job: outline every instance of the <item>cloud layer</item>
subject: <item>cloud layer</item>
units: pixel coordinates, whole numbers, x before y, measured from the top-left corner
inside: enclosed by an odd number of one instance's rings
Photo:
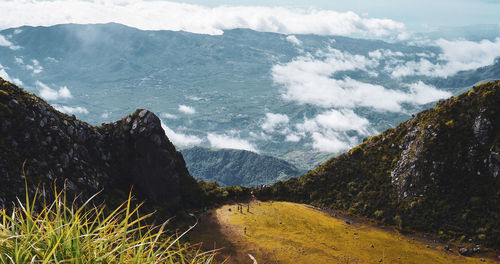
[[[321,53],[314,56],[310,54],[299,57],[288,63],[272,66],[272,78],[275,83],[285,88],[283,98],[303,104],[309,104],[327,108],[343,108],[370,107],[379,111],[391,111],[395,112],[402,111],[402,103],[410,103],[420,105],[451,96],[450,93],[440,91],[434,87],[421,83],[415,84],[410,92],[388,89],[382,86],[358,81],[347,77],[340,79],[331,78],[336,72],[352,70],[359,70],[372,73],[379,64],[379,60],[359,55],[355,55],[330,48],[327,53]],[[371,55],[378,58],[383,55],[379,52]]]
[[[249,142],[249,141],[239,138],[228,135],[223,135],[212,133],[208,133],[207,138],[211,146],[215,148],[219,148],[236,149],[246,150],[254,152],[258,152],[254,145]]]
[[[467,40],[452,41],[441,39],[436,41],[434,44],[441,48],[442,52],[438,57],[438,63],[433,63],[425,58],[415,61],[409,61],[402,65],[398,65],[392,72],[392,76],[396,78],[406,76],[417,75],[439,77],[446,77],[451,76],[460,71],[471,70],[490,65],[494,63],[495,58],[500,56],[500,37],[495,39],[495,41],[483,40],[479,42],[465,41]]]
[[[61,89],[57,90],[51,89],[50,87],[43,83],[37,80],[36,85],[41,88],[39,93],[42,98],[46,100],[50,100],[52,101],[62,99],[67,99],[72,98],[72,96],[70,90],[65,86],[59,88]]]
[[[279,7],[247,6],[224,6],[209,8],[197,5],[163,1],[104,0],[95,1],[81,0],[63,0],[45,1],[20,0],[16,1],[0,1],[0,8],[2,12],[0,19],[0,28],[17,27],[24,25],[43,26],[66,23],[100,23],[115,22],[146,30],[181,30],[195,33],[212,34],[222,34],[224,29],[247,28],[259,31],[294,34],[347,35],[356,34],[379,37],[404,35],[405,25],[389,19],[365,18],[353,12],[347,12],[343,13],[329,10],[301,9],[294,9]]]
[[[171,129],[162,122],[161,121],[161,125],[170,141],[175,145],[181,147],[198,145],[202,143],[202,139],[198,137],[193,135],[189,135],[177,132]]]

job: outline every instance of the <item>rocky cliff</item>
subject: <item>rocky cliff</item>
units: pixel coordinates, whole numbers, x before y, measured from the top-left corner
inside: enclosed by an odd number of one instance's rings
[[[382,223],[396,225],[403,229],[431,232],[447,239],[484,244],[496,248],[500,247],[500,80],[475,86],[471,91],[445,101],[438,102],[434,108],[420,113],[415,117],[397,126],[367,140],[347,153],[331,159],[299,179],[292,179],[255,192],[262,199],[281,199],[309,203],[322,207],[347,211],[349,214],[366,216]]]
[[[192,202],[192,197],[197,188],[196,181],[189,175],[183,158],[168,139],[161,127],[159,118],[149,111],[140,109],[116,122],[95,127],[58,111],[36,96],[27,92],[0,78],[0,205],[5,205],[24,193],[24,179],[22,168],[24,162],[24,172],[29,183],[30,192],[34,192],[38,184],[42,187],[52,185],[55,181],[60,185],[64,184],[69,192],[87,197],[102,189],[107,194],[127,194],[133,185],[135,196],[151,201],[155,204],[174,209],[183,204]]]

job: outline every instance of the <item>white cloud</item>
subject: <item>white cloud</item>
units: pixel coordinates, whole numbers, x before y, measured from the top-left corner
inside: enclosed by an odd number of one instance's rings
[[[3,66],[3,65],[0,64],[0,77],[6,80],[7,81],[11,82],[12,81],[10,77]]]
[[[58,61],[58,60],[52,57],[46,57],[45,60],[51,63],[57,63]]]
[[[13,83],[19,86],[22,86],[23,84],[23,83],[20,79],[16,78],[13,78],[12,81]]]
[[[282,85],[285,89],[282,95],[284,99],[297,102],[301,104],[309,104],[327,108],[343,108],[370,107],[380,111],[402,111],[401,103],[421,104],[422,100],[415,98],[415,92],[408,93],[403,91],[387,89],[383,86],[366,83],[355,80],[348,77],[338,80],[331,77],[335,72],[350,70],[359,70],[370,72],[379,65],[378,60],[374,59],[370,59],[361,55],[354,55],[334,49],[329,49],[328,53],[320,54],[319,58],[310,55],[299,57],[288,63],[280,65],[276,65],[272,67],[272,75],[273,81],[277,84]],[[448,94],[434,92],[433,95],[441,95],[444,97],[438,99],[446,98]],[[393,56],[400,56],[394,52]],[[375,57],[379,54],[371,54]],[[425,91],[430,92],[429,88]]]
[[[412,95],[413,101],[417,104],[425,104],[439,100],[444,98],[448,98],[453,95],[449,92],[436,89],[436,87],[426,84],[421,81],[417,81],[419,82],[407,85],[410,89]]]
[[[331,131],[327,131],[326,134],[315,132],[312,133],[313,144],[313,148],[317,150],[327,152],[338,153],[347,150],[353,146],[343,140],[339,139],[340,136],[336,133]],[[352,142],[352,137],[351,140]]]
[[[4,37],[3,35],[0,35],[0,46],[4,46],[10,48],[12,50],[16,50],[20,49],[20,46],[15,45]]]
[[[238,149],[251,151],[254,152],[258,152],[254,145],[252,144],[248,141],[243,139],[237,138],[227,135],[221,135],[212,133],[208,133],[207,138],[211,146],[217,148]]]
[[[87,114],[89,113],[87,109],[83,107],[78,106],[76,107],[66,106],[55,104],[52,106],[57,110],[61,112],[63,112],[67,114]]]
[[[175,115],[168,113],[164,112],[159,115],[163,118],[172,119],[176,119],[179,117]]]
[[[273,132],[276,126],[283,125],[281,124],[286,124],[290,121],[289,120],[288,116],[284,114],[280,114],[266,113],[266,116],[262,125],[261,126],[262,129],[267,132]]]
[[[460,71],[471,70],[490,65],[494,63],[495,58],[500,56],[500,37],[495,39],[495,41],[485,40],[477,42],[462,40],[452,41],[441,39],[437,40],[434,44],[442,49],[442,53],[438,55],[438,63],[433,63],[424,57],[418,61],[410,61],[396,67],[392,72],[392,76],[396,78],[405,76],[418,75],[438,77],[446,77],[451,76]]]
[[[353,111],[348,109],[342,110],[330,110],[321,114],[316,116],[315,120],[317,124],[324,128],[333,130],[338,131],[345,131],[354,130],[358,133],[362,135],[367,135],[371,133],[368,130],[369,122],[367,119],[357,116]]]
[[[38,60],[34,59],[32,61],[32,65],[25,65],[26,69],[33,71],[33,74],[37,74],[43,71],[43,67],[40,64]]]
[[[201,144],[203,140],[200,138],[196,136],[192,135],[188,135],[180,133],[178,133],[174,131],[168,127],[162,122],[161,121],[161,125],[166,134],[169,139],[174,145],[182,147],[187,146],[192,146]]]
[[[70,90],[65,86],[62,87],[58,90],[51,89],[50,87],[39,81],[38,82],[37,80],[36,85],[40,87],[40,95],[43,99],[50,100],[67,99],[72,97]]]
[[[105,112],[101,114],[101,118],[107,119],[111,113],[112,112],[105,111],[107,112]]]
[[[302,41],[300,41],[297,37],[293,35],[290,35],[286,37],[286,40],[298,46],[301,46],[302,45]]]
[[[23,83],[20,79],[16,78],[11,78],[8,74],[5,69],[7,69],[0,64],[0,77],[7,81],[11,82],[19,86],[23,85]]]
[[[24,63],[23,59],[20,57],[15,57],[15,62],[18,64],[23,65]]]
[[[393,52],[392,50],[384,49],[378,49],[368,53],[368,56],[372,58],[380,60],[380,59],[384,59],[388,57],[403,57],[404,55],[401,51]]]
[[[313,148],[322,151],[339,153],[338,152],[346,150],[354,146],[357,142],[357,138],[354,136],[348,136],[348,132],[353,131],[362,136],[370,135],[377,132],[371,128],[368,120],[355,114],[352,110],[348,109],[337,110],[332,109],[318,115],[311,119],[305,118],[303,123],[296,124],[297,133],[291,134],[290,137],[287,136],[286,140],[294,142],[300,140],[301,136],[309,135],[313,142]]]
[[[189,106],[183,105],[179,105],[178,110],[179,111],[186,114],[195,114],[196,112],[194,108]]]
[[[212,34],[222,34],[224,29],[249,28],[253,30],[289,34],[349,35],[356,34],[379,37],[384,36],[399,36],[405,29],[405,24],[388,19],[364,18],[351,11],[342,13],[330,10],[302,9],[293,9],[281,7],[247,6],[223,6],[211,8],[190,4],[165,1],[103,0],[96,1],[78,0],[65,0],[43,1],[20,0],[16,1],[0,1],[0,8],[2,12],[0,19],[0,28],[17,27],[24,25],[45,26],[68,23],[78,23],[82,24],[115,22],[146,30],[181,30],[195,33]]]
[[[285,141],[290,142],[299,142],[301,139],[300,135],[293,133],[288,135],[287,135],[285,139]]]

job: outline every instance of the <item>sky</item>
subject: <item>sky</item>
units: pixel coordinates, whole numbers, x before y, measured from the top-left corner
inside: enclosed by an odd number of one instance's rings
[[[235,28],[249,28],[254,30],[290,34],[344,35],[370,38],[407,39],[409,33],[429,31],[445,26],[453,27],[477,24],[495,24],[500,26],[500,18],[497,13],[500,9],[500,0],[338,0],[334,1],[326,0],[194,0],[148,0],[142,1],[126,0],[0,0],[0,9],[3,13],[0,17],[0,29],[25,25],[36,26],[47,26],[66,23],[78,23],[82,24],[115,22],[146,30],[182,30],[195,33],[210,34],[222,34],[223,30]]]
[[[340,12],[352,11],[362,16],[382,18],[387,18],[405,23],[409,29],[417,31],[423,31],[443,26],[463,26],[475,24],[496,24],[500,23],[500,19],[498,13],[500,10],[500,0],[392,0],[283,0],[173,0],[179,2],[189,3],[214,7],[222,5],[269,6],[277,6],[307,9],[311,8],[333,10]]]

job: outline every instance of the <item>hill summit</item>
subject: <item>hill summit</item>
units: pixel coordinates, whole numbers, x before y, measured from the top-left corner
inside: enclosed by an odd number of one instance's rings
[[[178,208],[183,204],[189,203],[189,196],[196,192],[197,183],[189,174],[183,158],[166,136],[161,126],[159,117],[147,110],[140,109],[118,121],[95,127],[58,111],[41,99],[0,78],[0,80],[0,152],[0,206],[6,205],[24,192],[24,175],[28,178],[30,193],[34,192],[37,184],[49,187],[55,181],[60,185],[64,184],[69,192],[87,197],[102,189],[107,196],[117,200],[121,198],[109,194],[127,194],[133,185],[135,194],[142,199],[146,199],[170,209]],[[183,192],[184,188],[191,191]],[[24,163],[24,174],[22,169]]]
[[[312,204],[320,207],[346,211],[353,215],[366,216],[382,223],[396,225],[403,229],[435,233],[446,239],[484,244],[494,248],[500,248],[500,81],[484,83],[476,86],[470,91],[445,101],[439,101],[434,108],[421,112],[413,118],[376,136],[370,138],[348,152],[326,162],[298,179],[291,179],[257,191],[256,195],[261,199],[278,199]]]

